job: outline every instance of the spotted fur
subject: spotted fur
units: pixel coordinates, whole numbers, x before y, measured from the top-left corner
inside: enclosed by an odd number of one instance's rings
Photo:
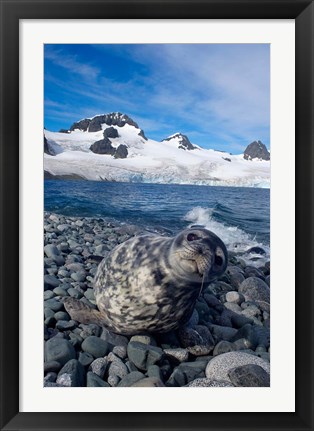
[[[125,334],[133,334],[141,332],[167,332],[180,326],[189,319],[202,286],[203,281],[205,286],[216,277],[222,275],[227,265],[227,250],[222,241],[213,233],[205,229],[198,228],[184,230],[174,238],[151,235],[143,235],[132,238],[114,248],[106,258],[99,265],[94,282],[94,294],[99,311],[87,308],[86,304],[80,305],[78,300],[71,298],[65,301],[65,306],[71,317],[84,323],[93,321],[107,327],[115,332]]]

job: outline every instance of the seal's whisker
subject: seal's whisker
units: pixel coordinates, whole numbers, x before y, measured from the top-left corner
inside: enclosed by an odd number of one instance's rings
[[[205,275],[205,271],[203,274],[202,282],[198,297],[200,297],[200,295],[201,295],[204,283]]]

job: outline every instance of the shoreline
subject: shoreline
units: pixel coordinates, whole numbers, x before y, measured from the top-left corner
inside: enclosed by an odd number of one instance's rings
[[[171,387],[194,386],[269,386],[270,333],[269,294],[269,263],[258,269],[245,263],[239,256],[232,252],[226,273],[203,290],[198,300],[189,326],[164,334],[125,336],[115,334],[94,324],[84,325],[72,320],[64,309],[62,298],[71,296],[96,308],[93,292],[93,279],[100,261],[118,244],[145,231],[142,227],[96,217],[70,217],[45,211],[44,216],[44,273],[45,386],[141,386],[164,386]],[[161,228],[159,234],[170,234]]]

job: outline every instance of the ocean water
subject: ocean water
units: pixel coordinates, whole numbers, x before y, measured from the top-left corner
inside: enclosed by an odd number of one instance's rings
[[[244,252],[253,246],[261,246],[266,252],[265,258],[269,258],[270,228],[270,189],[232,187],[155,184],[118,183],[112,182],[45,180],[45,189],[44,200],[45,210],[70,216],[101,217],[124,223],[136,224],[151,230],[163,228],[175,233],[180,230],[195,224],[204,226],[218,235],[226,244],[229,250]]]

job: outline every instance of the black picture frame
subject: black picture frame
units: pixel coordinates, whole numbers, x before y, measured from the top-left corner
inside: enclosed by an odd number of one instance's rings
[[[186,430],[313,430],[313,364],[313,309],[313,197],[313,149],[314,123],[313,100],[314,58],[313,54],[314,34],[314,3],[307,0],[215,0],[173,0],[169,1],[111,0],[56,0],[52,1],[0,0],[1,34],[1,121],[0,125],[1,141],[0,173],[1,197],[0,224],[1,228],[0,269],[1,284],[0,289],[0,329],[1,333],[0,348],[0,403],[0,420],[1,430]],[[296,413],[47,413],[19,413],[19,275],[18,270],[19,258],[19,94],[19,19],[75,19],[126,18],[155,19],[159,18],[264,19],[295,19],[296,41],[296,335]],[[293,354],[287,345],[287,354]]]

